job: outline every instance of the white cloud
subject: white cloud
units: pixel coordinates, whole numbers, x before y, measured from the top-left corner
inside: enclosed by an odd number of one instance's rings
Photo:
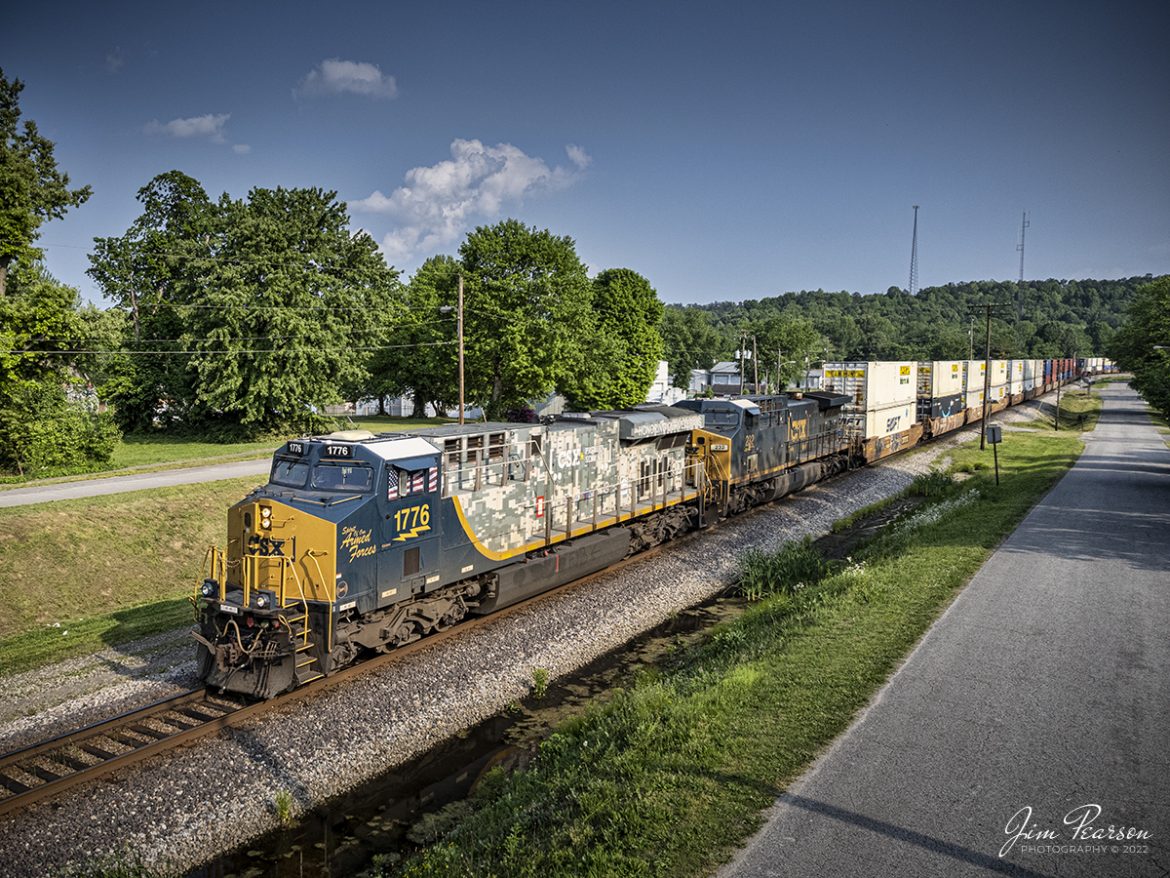
[[[584,148],[574,144],[568,144],[565,148],[566,153],[573,164],[582,171],[592,163],[592,157],[588,154]]]
[[[224,128],[231,114],[207,114],[202,116],[182,118],[177,118],[165,123],[153,120],[144,127],[147,134],[162,134],[177,138],[208,138],[214,142],[221,143],[225,142]]]
[[[113,51],[106,54],[105,59],[105,67],[108,73],[117,73],[124,65],[125,61],[120,47],[116,47]]]
[[[365,199],[348,202],[353,211],[386,214],[399,222],[398,228],[383,237],[382,249],[392,262],[401,263],[420,253],[430,253],[456,240],[468,227],[473,217],[497,219],[506,205],[518,203],[529,193],[560,188],[574,183],[580,174],[575,170],[559,166],[550,168],[544,160],[530,156],[511,144],[484,145],[480,140],[455,139],[450,146],[452,158],[432,165],[412,168],[405,175],[405,182],[388,196],[377,190]],[[587,163],[588,155],[578,147],[573,147]]]
[[[300,95],[324,95],[349,93],[376,98],[393,98],[398,94],[394,76],[383,74],[377,65],[371,63],[348,61],[334,58],[323,61],[309,72],[294,93]]]
[[[249,144],[240,143],[232,145],[233,152],[239,155],[245,155],[251,152],[251,147]]]

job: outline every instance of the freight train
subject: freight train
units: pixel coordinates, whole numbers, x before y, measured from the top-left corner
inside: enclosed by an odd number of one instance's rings
[[[228,511],[226,548],[211,547],[196,595],[198,672],[209,687],[266,699],[339,670],[365,653],[383,652],[605,568],[635,553],[978,420],[989,388],[988,408],[994,410],[1047,392],[1079,375],[1078,363],[1064,359],[992,361],[989,382],[984,361],[826,363],[822,390],[799,393],[682,401],[674,405],[564,415],[549,424],[475,423],[376,435],[356,430],[291,440],[276,450],[268,481]]]

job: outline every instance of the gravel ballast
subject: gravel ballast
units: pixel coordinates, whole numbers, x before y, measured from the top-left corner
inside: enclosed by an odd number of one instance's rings
[[[0,818],[0,858],[5,874],[38,876],[106,854],[130,852],[155,868],[185,871],[277,826],[274,798],[281,791],[292,794],[294,816],[400,764],[495,713],[531,690],[534,668],[546,668],[552,677],[565,675],[722,589],[734,572],[738,557],[748,548],[774,549],[791,540],[824,534],[837,519],[903,489],[949,449],[979,435],[969,429],[877,465],[848,474],[728,522],[701,536],[575,589],[571,589],[315,696],[266,714],[264,718]],[[190,640],[161,635],[135,645],[42,669],[0,680],[0,751],[143,704],[192,685],[195,677]],[[1036,414],[1024,407],[997,415],[997,420],[1019,420]]]

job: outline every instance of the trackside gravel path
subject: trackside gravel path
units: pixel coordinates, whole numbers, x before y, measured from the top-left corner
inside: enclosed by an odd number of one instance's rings
[[[993,555],[853,726],[775,805],[764,828],[721,874],[723,878],[767,876],[969,876],[995,874],[1061,876],[1170,876],[1170,526],[1170,453],[1151,424],[1136,393],[1121,384],[1103,387],[1104,413],[1080,460]],[[1149,832],[1146,839],[1109,839],[1109,826]]]

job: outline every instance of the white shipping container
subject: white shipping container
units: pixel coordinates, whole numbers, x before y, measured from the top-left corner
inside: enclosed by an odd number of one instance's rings
[[[969,360],[964,362],[965,380],[965,391],[969,393],[983,390],[986,371],[986,364],[984,360]]]
[[[1043,389],[1044,383],[1044,359],[1034,359],[1032,361],[1035,378],[1035,388],[1041,390]]]
[[[1025,361],[1018,359],[1009,360],[1008,371],[1009,378],[1008,382],[1009,392],[1013,396],[1024,392],[1024,371]]]
[[[923,398],[932,398],[936,399],[955,395],[964,392],[964,361],[924,361],[918,363],[918,397]]]
[[[1008,360],[991,360],[991,384],[993,387],[1006,385],[1008,382]]]
[[[984,394],[982,388],[977,391],[967,391],[965,398],[965,408],[970,409],[982,409]]]
[[[841,362],[824,364],[823,388],[851,396],[855,408],[866,411],[874,411],[901,404],[915,404],[917,392],[917,362],[871,361],[867,362]]]
[[[1036,369],[1034,360],[1023,360],[1018,362],[1022,365],[1023,375],[1023,387],[1025,392],[1033,390],[1036,385]]]
[[[879,409],[865,411],[865,438],[871,438],[889,436],[910,429],[916,422],[916,403],[912,403],[886,407]]]

